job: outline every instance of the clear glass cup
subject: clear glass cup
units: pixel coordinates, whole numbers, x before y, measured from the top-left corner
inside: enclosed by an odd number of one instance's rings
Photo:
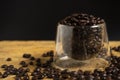
[[[104,23],[96,25],[90,26],[72,26],[64,25],[59,23],[57,27],[56,45],[56,51],[54,63],[54,66],[61,69],[77,70],[79,69],[86,70],[103,69],[109,65],[110,55],[110,51],[108,39],[106,27],[106,24]]]

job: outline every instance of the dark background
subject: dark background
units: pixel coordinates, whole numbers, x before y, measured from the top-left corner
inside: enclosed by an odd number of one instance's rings
[[[120,31],[120,20],[119,3],[120,5],[119,0],[0,0],[0,40],[55,40],[57,22],[62,19],[66,16],[70,15],[70,14],[78,12],[82,12],[95,15],[101,17],[106,20],[109,37],[110,40],[120,40],[120,35],[119,37]]]

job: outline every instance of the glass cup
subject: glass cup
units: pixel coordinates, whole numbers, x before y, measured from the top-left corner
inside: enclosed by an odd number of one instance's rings
[[[72,26],[64,25],[59,23],[57,27],[56,45],[56,51],[54,63],[54,66],[61,69],[78,70],[78,69],[87,70],[91,70],[89,71],[96,69],[103,69],[109,65],[110,57],[110,51],[108,39],[106,27],[106,24],[104,23],[96,25],[90,26]]]

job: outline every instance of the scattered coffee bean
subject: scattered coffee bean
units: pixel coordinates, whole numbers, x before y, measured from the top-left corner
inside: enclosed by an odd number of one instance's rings
[[[116,50],[114,51],[120,52],[120,46],[116,46],[118,47],[113,47],[112,50]]]
[[[1,68],[7,68],[7,66],[8,65],[5,64],[1,65]]]
[[[41,62],[41,60],[42,59],[38,58],[37,57],[36,62]]]
[[[30,70],[31,69],[27,68],[26,67],[25,72],[30,72]]]
[[[22,80],[22,78],[18,76],[17,77],[16,75],[15,80]]]
[[[34,70],[34,72],[40,72],[41,70],[41,68],[40,67],[36,67]]]
[[[51,63],[53,62],[53,57],[49,56],[50,57],[46,63],[42,63],[40,58],[37,58],[34,62],[39,63],[41,64],[41,66],[37,65],[36,66],[33,70],[33,71],[28,68],[28,65],[27,67],[23,67],[15,68],[14,65],[8,65],[4,64],[0,67],[4,69],[3,75],[0,71],[0,78],[5,78],[9,75],[16,75],[14,79],[17,80],[43,80],[41,79],[47,78],[55,80],[119,80],[120,78],[120,57],[112,56],[111,57],[111,64],[107,67],[106,67],[104,71],[103,71],[96,69],[95,69],[93,73],[92,73],[88,71],[83,72],[82,70],[74,71],[68,71],[67,69],[63,70],[62,70],[52,67]],[[20,65],[22,65],[26,64],[26,62],[21,60]],[[31,73],[31,75],[27,75],[30,73]],[[30,79],[30,76],[32,76],[32,78]],[[33,62],[33,61],[30,60],[30,62]]]
[[[28,63],[31,65],[35,65],[34,64],[32,61]]]
[[[23,80],[30,80],[30,79],[28,75],[27,75],[23,77]]]
[[[43,53],[42,57],[53,57],[54,55],[54,51],[52,49],[51,51],[44,53]]]
[[[26,54],[23,54],[23,58],[30,58],[31,56],[32,55],[28,53],[24,53]]]
[[[8,75],[7,71],[6,73],[5,71],[2,76],[2,78],[6,78]]]
[[[48,57],[47,53],[43,53],[42,56],[43,57]]]
[[[12,61],[12,59],[11,58],[7,58],[6,61]]]
[[[34,76],[33,75],[32,80],[38,80],[36,76]]]
[[[25,61],[21,61],[20,64],[22,67],[27,67],[28,65]]]
[[[30,60],[35,60],[35,57],[30,57]]]

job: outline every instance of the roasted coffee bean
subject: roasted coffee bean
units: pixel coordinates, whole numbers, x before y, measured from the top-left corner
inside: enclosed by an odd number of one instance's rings
[[[94,80],[94,76],[92,75],[87,75],[89,76],[85,76],[85,80]]]
[[[12,59],[11,58],[7,58],[6,61],[12,61]]]
[[[90,75],[90,71],[86,71],[85,70],[84,75]]]
[[[33,75],[32,80],[38,80],[38,79],[35,75],[34,77]]]
[[[52,49],[51,51],[44,53],[43,53],[42,57],[53,57],[54,55],[54,53]]]
[[[69,75],[67,74],[61,74],[61,76],[64,80],[65,79],[69,78]]]
[[[34,65],[34,64],[31,60],[29,63],[30,65]]]
[[[48,57],[47,53],[43,53],[42,56],[43,57]]]
[[[25,61],[21,61],[20,64],[21,65],[26,64],[26,62]]]
[[[27,64],[23,64],[22,67],[27,67],[29,65]]]
[[[10,68],[14,68],[14,65],[9,65],[8,67]]]
[[[65,18],[65,19],[59,22],[62,24],[70,24],[71,23],[70,27],[72,25],[73,26],[75,25],[71,22],[74,22],[79,23],[77,22],[82,23],[86,23],[86,21],[90,21],[88,22],[96,25],[99,24],[104,23],[104,20],[98,17],[96,17],[92,15],[80,13],[75,13],[78,15],[72,14],[72,15]],[[78,26],[82,26],[82,24],[78,24],[80,25],[76,25]],[[89,24],[89,26],[93,26],[91,25]],[[85,26],[85,25],[84,24],[84,26]]]
[[[41,60],[42,59],[38,58],[37,57],[36,62],[41,62]]]
[[[27,68],[26,67],[25,72],[30,72],[30,70],[31,69]]]
[[[48,74],[47,77],[48,78],[53,78],[52,74]]]
[[[8,73],[6,72],[4,72],[2,76],[2,78],[4,78],[8,77]]]
[[[21,61],[20,64],[22,67],[27,67],[28,65],[25,61]]]
[[[38,72],[33,72],[32,71],[31,76],[35,76],[38,75]]]
[[[9,67],[5,64],[1,65],[1,68],[5,68]]]
[[[49,56],[52,57],[54,56],[54,53],[52,49],[50,52],[49,50]]]
[[[27,75],[25,76],[23,76],[23,80],[30,80],[29,76]]]
[[[114,51],[120,52],[120,46],[116,46],[118,47],[113,47],[112,50],[116,50]]]
[[[42,69],[43,68],[47,68],[49,65],[46,63],[42,63],[44,64],[41,64]]]
[[[39,66],[41,66],[41,62],[37,62],[36,65],[37,66],[41,67]]]
[[[30,60],[35,60],[35,57],[31,56],[33,57],[30,57]]]
[[[15,80],[22,80],[22,78],[18,76],[17,77],[16,75]]]
[[[37,77],[38,80],[43,79],[45,77],[41,74],[40,73]]]
[[[113,80],[111,76],[107,75],[106,80]]]
[[[30,58],[31,56],[32,55],[28,53],[24,53],[23,56],[23,58]]]
[[[36,67],[34,70],[34,72],[40,72],[41,70],[41,68],[40,67]]]

